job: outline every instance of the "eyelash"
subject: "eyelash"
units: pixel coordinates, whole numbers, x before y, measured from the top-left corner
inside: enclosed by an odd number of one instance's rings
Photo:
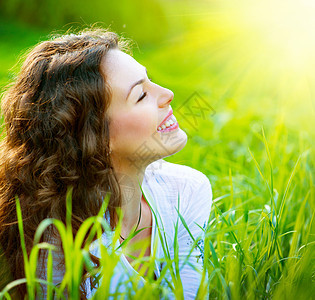
[[[142,99],[146,97],[147,93],[148,92],[144,92],[140,97],[137,102],[141,101]],[[150,81],[152,81],[152,78],[149,78]]]
[[[147,94],[145,91],[138,100],[137,102],[141,101]]]

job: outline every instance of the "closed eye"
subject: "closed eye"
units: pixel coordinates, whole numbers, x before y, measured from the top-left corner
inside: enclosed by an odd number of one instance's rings
[[[142,93],[142,94],[138,100],[137,102],[141,101],[142,99],[146,97],[147,93],[148,92],[146,92]]]
[[[148,92],[143,92],[141,96],[140,97],[137,102],[141,101],[142,99],[146,97],[147,93]],[[151,80],[152,82],[152,78],[148,78],[150,82]]]

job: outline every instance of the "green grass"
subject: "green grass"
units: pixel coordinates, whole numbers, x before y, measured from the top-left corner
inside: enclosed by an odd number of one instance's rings
[[[186,3],[179,9],[175,1],[167,7],[166,14],[175,30],[155,45],[142,47],[141,52],[134,50],[134,57],[144,65],[155,82],[173,90],[175,97],[172,106],[181,126],[189,134],[189,140],[184,150],[166,160],[173,162],[188,165],[205,173],[211,181],[214,196],[209,225],[205,233],[205,281],[199,291],[199,298],[203,298],[205,290],[209,288],[210,299],[313,299],[315,294],[314,227],[315,192],[314,187],[314,140],[314,106],[315,85],[312,79],[311,68],[297,66],[283,48],[279,49],[257,33],[245,21],[227,13],[219,7],[215,7],[210,17],[202,13],[208,4],[202,1],[198,8]],[[74,299],[78,299],[78,287],[83,262],[89,265],[85,249],[81,250],[82,236],[95,220],[95,231],[107,226],[99,216],[86,221],[80,234],[73,242],[70,228],[53,220],[46,220],[42,226],[48,226],[49,222],[58,223],[66,244],[66,256],[67,274],[59,290],[67,289]],[[8,82],[15,71],[8,71],[15,63],[19,54],[47,33],[31,28],[26,29],[14,23],[0,23],[2,33],[7,32],[7,38],[1,40],[0,53],[0,81],[2,85]],[[215,110],[215,114],[208,111],[203,118],[200,111],[193,128],[191,115],[184,115],[196,104],[188,99],[195,90]],[[149,279],[142,289],[135,289],[132,299],[157,298],[160,293],[167,293],[159,283],[163,277],[156,282]],[[30,300],[36,288],[34,268],[38,247],[51,247],[45,243],[34,249],[34,254],[25,260]],[[118,260],[114,252],[103,248],[102,264],[110,274]],[[181,299],[181,289],[176,270],[173,270],[165,247],[166,264],[177,292],[177,298]],[[95,298],[101,298],[108,294],[108,280],[104,280]],[[300,58],[307,60],[310,67],[314,64],[314,55]],[[154,258],[153,254],[147,263],[152,269]],[[72,252],[76,253],[76,262],[70,257]],[[98,272],[90,264],[90,273]],[[192,17],[185,17],[185,11],[191,12]],[[179,118],[179,113],[185,117]],[[163,241],[163,231],[160,235]]]

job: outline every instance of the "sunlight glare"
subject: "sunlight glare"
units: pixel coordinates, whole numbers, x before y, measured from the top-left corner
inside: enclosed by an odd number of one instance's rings
[[[277,58],[281,58],[285,63],[298,70],[305,71],[310,64],[314,64],[315,58],[315,0],[268,0],[259,2],[255,1],[250,2],[245,1],[246,5],[241,8],[244,22],[251,27],[251,32],[257,35],[257,39],[260,39],[267,51],[273,53]]]

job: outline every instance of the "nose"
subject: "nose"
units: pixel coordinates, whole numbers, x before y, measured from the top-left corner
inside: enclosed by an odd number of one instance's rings
[[[159,108],[163,108],[168,106],[173,99],[174,97],[174,93],[170,90],[166,88],[158,86],[161,90],[160,89],[160,94],[158,100],[158,104]]]

